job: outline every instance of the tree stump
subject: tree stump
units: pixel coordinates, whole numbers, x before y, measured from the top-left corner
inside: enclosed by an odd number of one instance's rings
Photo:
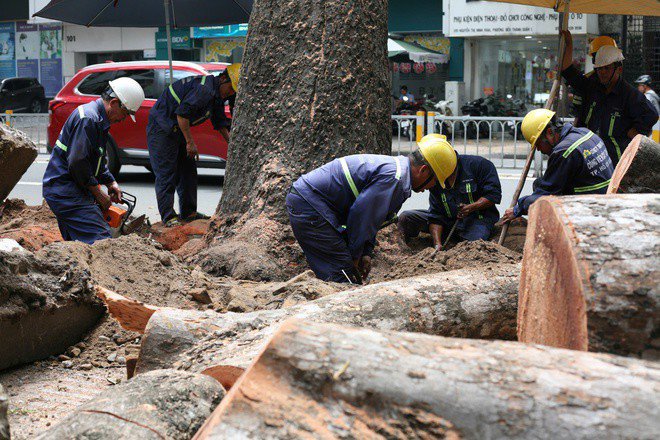
[[[68,417],[36,438],[46,440],[91,439],[100,440],[131,439],[189,439],[199,428],[225,395],[223,388],[215,381],[205,376],[172,370],[160,370],[144,374],[109,389],[80,407]]]
[[[0,123],[0,171],[0,203],[4,201],[25,172],[30,166],[38,154],[38,149],[30,139],[23,133],[8,127]]]
[[[251,363],[281,322],[290,317],[300,317],[310,321],[330,322],[381,329],[398,330],[470,338],[501,339],[515,339],[515,323],[520,264],[513,264],[480,271],[460,270],[365,286],[354,290],[333,294],[311,302],[287,308],[246,313],[232,313],[198,312],[190,310],[162,309],[152,314],[144,331],[136,373],[171,367],[210,374],[227,387],[231,386],[243,370]],[[112,316],[130,316],[114,311],[125,306],[115,301],[107,303]],[[136,323],[119,320],[122,327],[137,329]],[[134,307],[134,302],[127,300],[126,307]],[[134,312],[131,316],[146,316]]]
[[[357,329],[295,320],[282,325],[255,362],[236,384],[194,438],[198,440],[236,438],[380,438],[516,439],[547,438],[555,439],[659,438],[660,430],[657,391],[660,381],[660,372],[653,363],[601,354],[582,353],[542,346],[533,346],[512,342],[494,342],[434,337],[425,335]]]
[[[615,169],[609,186],[608,186],[607,194],[622,193],[656,193],[660,192],[660,145],[644,135],[637,135],[630,143],[623,153],[621,158]]]
[[[660,279],[660,195],[650,194],[592,196],[544,197],[532,205],[522,268],[518,314],[518,340],[566,348],[636,356],[653,355],[652,339],[656,338],[660,319],[659,311]]]

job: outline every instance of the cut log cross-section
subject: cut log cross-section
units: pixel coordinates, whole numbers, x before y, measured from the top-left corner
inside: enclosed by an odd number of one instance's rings
[[[621,193],[656,193],[660,192],[660,145],[649,138],[642,135],[637,135],[630,143],[624,152],[614,172],[609,186],[607,192],[608,194]]]
[[[531,342],[572,349],[605,352],[624,355],[655,357],[653,339],[657,334],[660,321],[659,301],[660,287],[660,194],[629,194],[625,195],[550,197],[540,199],[532,205],[522,267],[518,314],[518,339],[523,342]]]
[[[460,270],[365,286],[351,291],[341,292],[307,303],[282,309],[242,313],[199,312],[190,310],[160,309],[153,314],[144,330],[136,373],[172,367],[210,374],[228,388],[253,360],[280,323],[294,315],[310,321],[330,322],[381,329],[398,330],[471,338],[500,339],[515,339],[515,323],[520,264],[511,264],[479,270]],[[135,322],[122,322],[120,317],[141,316],[145,314],[123,314],[112,311],[123,306],[121,300],[108,303],[109,312],[118,318],[122,326],[139,330]],[[136,302],[126,299],[126,307],[134,307]]]
[[[541,438],[556,439],[659,438],[657,388],[660,384],[660,371],[650,362],[603,354],[583,353],[541,346],[532,346],[513,342],[465,340],[406,333],[381,332],[294,320],[284,323],[255,362],[235,385],[194,438],[200,440],[235,438],[373,438],[522,439]]]

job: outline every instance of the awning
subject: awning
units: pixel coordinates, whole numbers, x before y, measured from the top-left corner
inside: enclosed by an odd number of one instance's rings
[[[399,56],[407,56],[412,61],[418,63],[430,62],[438,64],[443,63],[447,63],[449,60],[449,55],[440,53],[423,47],[417,44],[398,40],[390,39],[388,41],[388,57],[393,58]]]
[[[569,3],[570,12],[579,13],[627,15],[660,16],[660,0],[572,0],[568,1],[564,0],[488,0],[500,2],[543,7],[554,9],[559,12],[564,11],[566,3]]]

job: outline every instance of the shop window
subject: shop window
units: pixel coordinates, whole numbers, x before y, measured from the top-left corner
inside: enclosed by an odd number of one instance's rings
[[[77,88],[78,92],[82,94],[91,95],[100,95],[107,87],[110,80],[114,79],[116,71],[107,71],[105,72],[99,72],[93,73],[86,77],[80,84]]]

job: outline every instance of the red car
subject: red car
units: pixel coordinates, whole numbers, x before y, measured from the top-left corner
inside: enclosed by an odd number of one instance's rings
[[[118,124],[113,125],[110,130],[110,143],[107,147],[108,165],[112,174],[117,176],[122,165],[139,165],[150,169],[149,155],[147,150],[146,133],[149,111],[169,83],[169,69],[167,61],[139,61],[137,62],[111,62],[88,66],[82,69],[66,84],[49,104],[48,151],[52,149],[68,116],[80,105],[99,98],[110,80],[126,76],[133,78],[143,87],[146,99],[136,114],[136,124],[129,118]],[[212,123],[208,120],[202,124],[191,129],[200,153],[198,166],[210,168],[225,168],[227,153],[227,144],[222,136],[212,128]],[[228,64],[222,63],[199,63],[175,61],[173,65],[174,82],[186,76],[216,74],[223,72]],[[226,112],[229,117],[228,106]]]

